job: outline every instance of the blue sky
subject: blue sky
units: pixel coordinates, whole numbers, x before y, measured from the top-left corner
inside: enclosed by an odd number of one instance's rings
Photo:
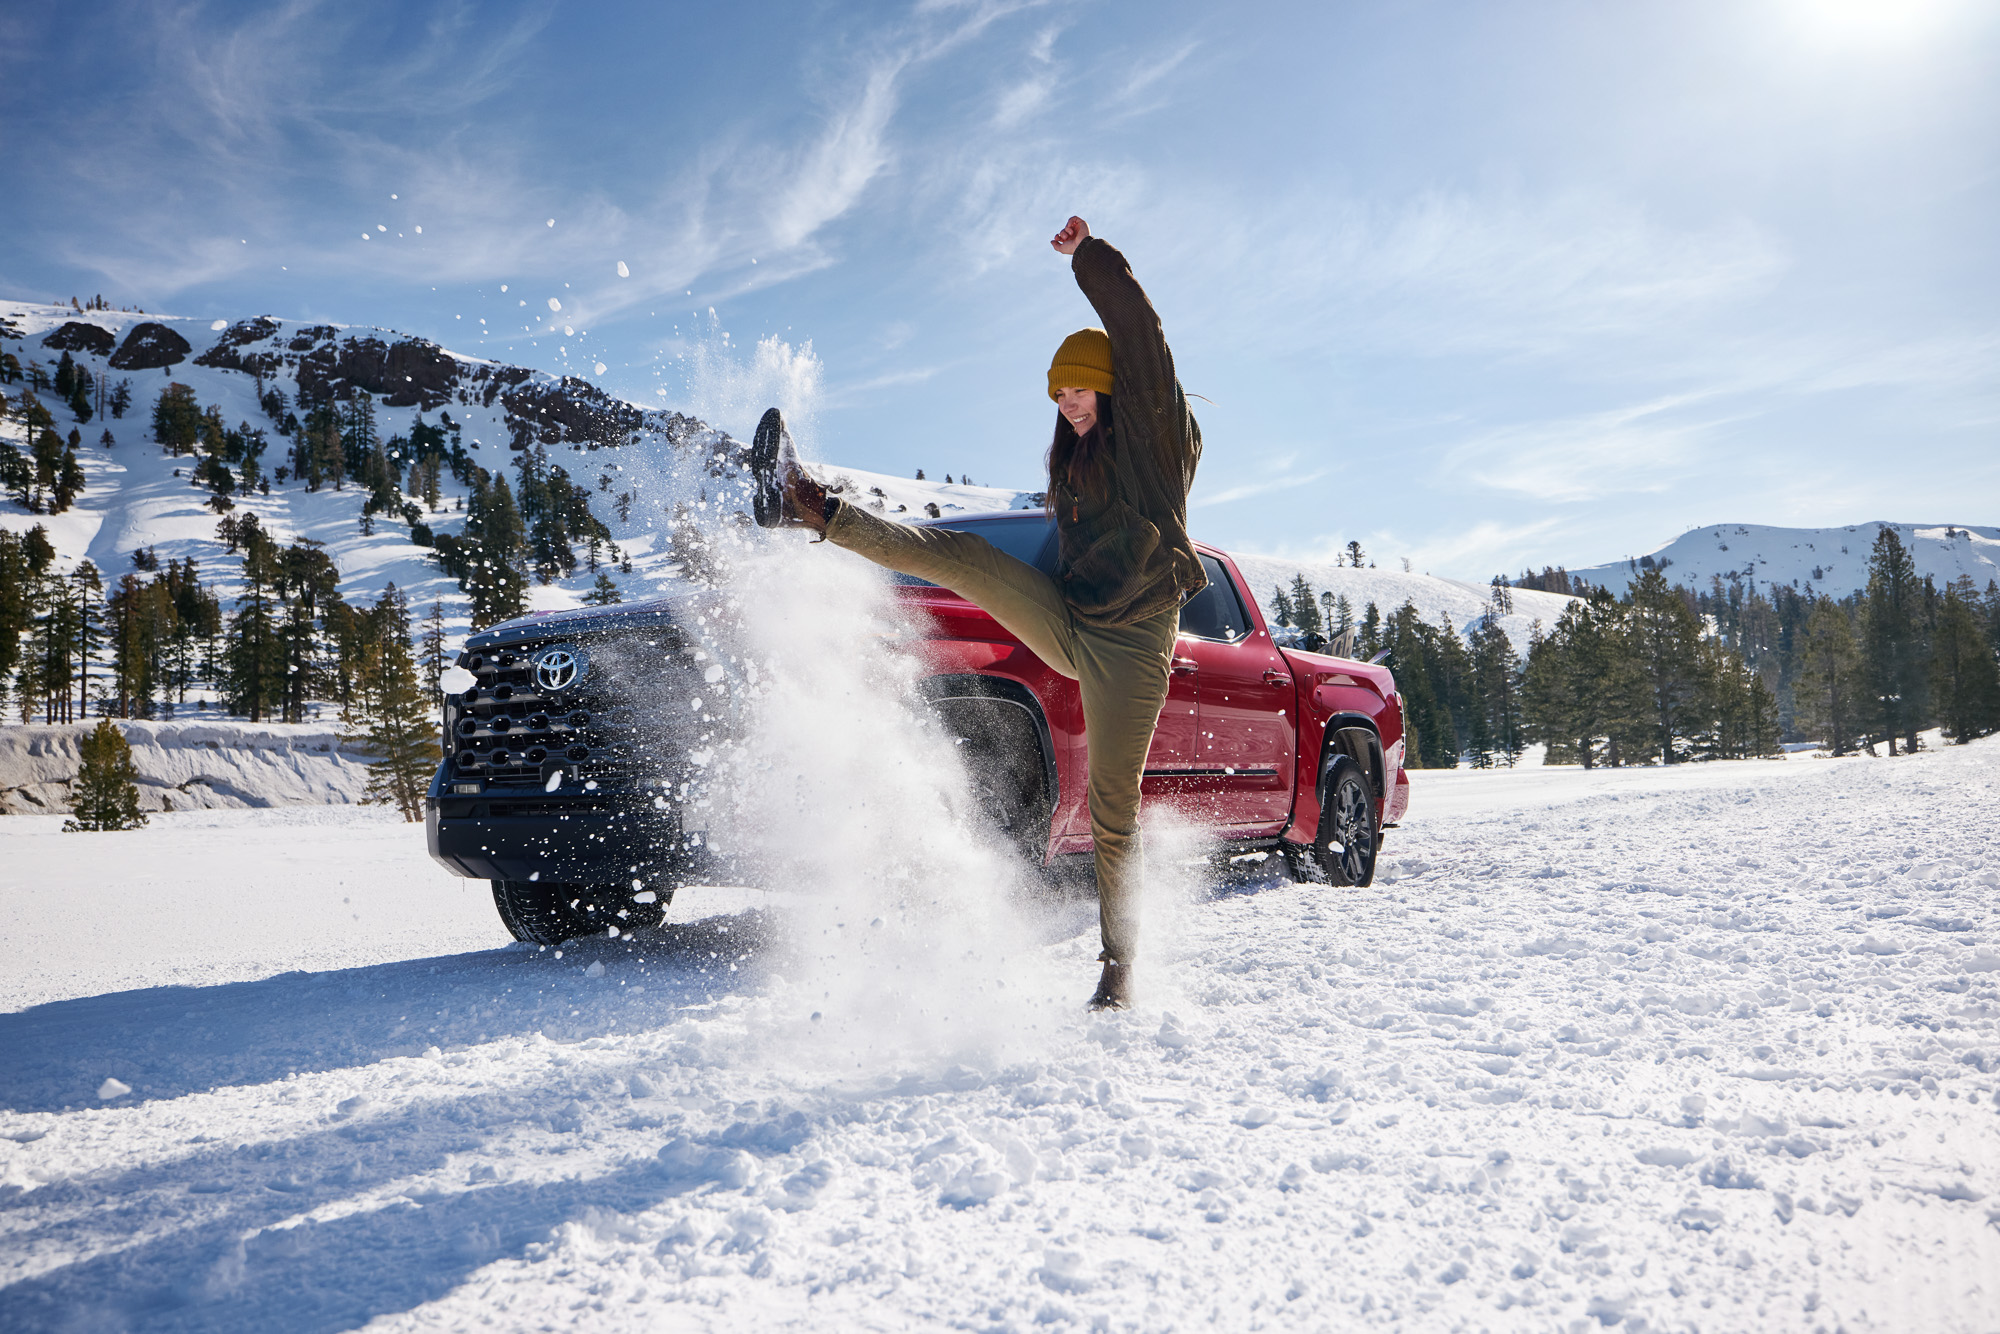
[[[637,401],[702,409],[742,435],[766,396],[796,405],[813,453],[859,467],[1035,486],[1053,419],[1042,377],[1056,342],[1092,316],[1046,240],[1072,211],[1124,250],[1159,308],[1208,439],[1192,508],[1196,535],[1242,549],[1307,557],[1359,539],[1376,559],[1458,577],[1635,556],[1700,523],[1994,522],[2000,463],[2000,7],[1978,0],[1664,0],[1653,3],[1049,4],[123,4],[30,1],[0,12],[0,293],[33,300],[91,294],[203,319],[267,313],[398,328],[501,359],[582,373]]]

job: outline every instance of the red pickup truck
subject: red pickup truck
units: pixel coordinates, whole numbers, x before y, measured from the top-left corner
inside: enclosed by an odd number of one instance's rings
[[[427,836],[432,857],[458,875],[491,880],[498,912],[517,938],[545,943],[657,924],[674,889],[703,873],[701,839],[683,813],[689,773],[653,739],[641,744],[638,695],[655,711],[678,666],[695,691],[700,667],[675,614],[689,600],[671,597],[650,602],[523,618],[472,636],[458,660],[477,684],[445,699],[445,753],[427,803]],[[1147,804],[1214,831],[1229,852],[1280,851],[1297,878],[1365,886],[1372,877],[1382,829],[1397,823],[1408,803],[1401,704],[1387,668],[1279,645],[1228,555],[1197,543],[1210,586],[1183,606],[1169,689],[1141,787]],[[979,608],[935,585],[898,575],[898,594],[930,630],[908,646],[928,667],[921,687],[940,719],[957,736],[993,822],[1031,858],[1047,866],[1081,858],[1091,850],[1085,797],[1086,747],[1078,691]],[[1054,567],[1054,528],[1040,512],[1015,511],[931,521],[979,534],[1032,565]],[[633,653],[642,657],[647,689],[631,690]]]

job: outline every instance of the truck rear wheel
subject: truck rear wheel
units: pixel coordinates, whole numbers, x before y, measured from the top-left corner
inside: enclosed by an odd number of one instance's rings
[[[624,886],[512,880],[491,881],[495,905],[502,920],[516,940],[550,946],[586,936],[606,936],[613,925],[623,932],[659,925],[672,891],[652,903],[632,902],[632,891]]]
[[[1375,826],[1373,794],[1362,767],[1348,755],[1335,756],[1326,770],[1317,834],[1309,848],[1288,844],[1283,848],[1294,878],[1341,886],[1365,887],[1372,882],[1381,836]]]

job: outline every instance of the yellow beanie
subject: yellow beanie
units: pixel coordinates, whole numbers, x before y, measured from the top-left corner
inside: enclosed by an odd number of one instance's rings
[[[1056,352],[1048,373],[1048,392],[1052,400],[1057,398],[1058,390],[1065,387],[1090,389],[1109,395],[1114,389],[1112,351],[1107,332],[1098,328],[1085,328],[1075,332],[1065,338]]]

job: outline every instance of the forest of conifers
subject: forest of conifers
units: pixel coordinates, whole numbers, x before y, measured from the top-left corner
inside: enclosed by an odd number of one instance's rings
[[[1272,619],[1329,640],[1352,628],[1357,657],[1386,652],[1405,706],[1411,767],[1511,764],[1530,743],[1546,744],[1546,761],[1588,766],[1754,757],[1778,753],[1783,743],[1818,742],[1837,755],[1860,749],[1916,748],[1921,732],[1937,727],[1948,741],[1962,742],[2000,730],[2000,583],[1979,591],[1965,578],[1941,589],[1919,575],[1897,532],[1885,526],[1871,554],[1868,587],[1843,599],[1780,585],[1764,590],[1718,579],[1705,591],[1670,585],[1659,569],[1644,569],[1622,596],[1572,581],[1558,569],[1510,582],[1496,577],[1489,611],[1463,638],[1447,623],[1428,623],[1410,602],[1386,615],[1372,602],[1356,617],[1344,601],[1315,596],[1302,576],[1272,597]],[[1498,620],[1511,612],[1514,585],[1579,596],[1551,626],[1536,625],[1526,654],[1518,656]]]

